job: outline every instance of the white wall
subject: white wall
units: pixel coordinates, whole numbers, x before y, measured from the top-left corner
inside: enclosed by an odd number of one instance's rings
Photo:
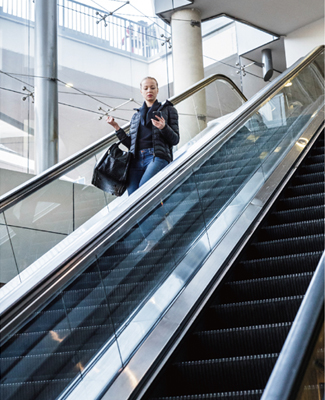
[[[306,55],[316,47],[325,43],[324,30],[324,26],[325,20],[323,18],[319,20],[304,27],[290,33],[284,39],[284,43],[286,55],[286,64],[288,68],[290,66],[300,58]]]

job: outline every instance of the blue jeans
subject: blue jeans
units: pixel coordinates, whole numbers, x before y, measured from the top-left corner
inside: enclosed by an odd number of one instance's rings
[[[154,157],[154,152],[153,147],[149,149],[145,149],[138,152],[135,158],[132,158],[129,169],[128,176],[128,185],[127,187],[128,195],[130,195],[136,190],[161,170],[168,164],[168,161],[158,157]]]

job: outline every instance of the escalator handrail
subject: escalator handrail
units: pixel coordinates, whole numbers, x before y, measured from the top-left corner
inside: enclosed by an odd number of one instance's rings
[[[322,311],[324,306],[324,275],[325,253],[324,252],[315,272],[291,329],[282,349],[262,396],[261,400],[272,400],[276,399],[287,400],[291,399],[294,391],[298,389],[296,386],[298,377],[301,372],[301,368],[306,358],[310,344],[313,339],[318,322],[320,317],[324,320]],[[299,380],[301,385],[301,378]]]
[[[45,302],[75,276],[82,271],[88,261],[89,253],[91,257],[102,248],[108,246],[122,234],[122,230],[134,225],[154,203],[159,198],[163,198],[179,183],[185,178],[189,171],[201,162],[211,150],[224,141],[251,115],[263,104],[290,79],[297,74],[323,51],[325,46],[320,46],[314,50],[306,57],[296,63],[232,114],[231,118],[220,125],[212,138],[210,137],[197,144],[168,167],[127,199],[123,207],[119,207],[108,214],[109,218],[103,219],[98,226],[93,226],[83,235],[83,242],[60,251],[56,259],[52,260],[46,264],[47,273],[46,277],[39,281],[36,286],[29,286],[28,282],[24,288],[16,291],[11,291],[2,303],[0,314],[2,322],[1,331],[1,342],[5,341],[32,312]]]
[[[62,161],[36,176],[23,183],[17,187],[0,196],[0,213],[4,211],[48,184],[64,175],[89,159],[118,140],[114,131],[89,146]],[[246,103],[247,99],[245,96],[231,79],[221,74],[214,74],[201,80],[184,91],[180,94],[174,96],[169,99],[174,105],[178,104],[215,81],[220,80],[227,82]],[[127,133],[130,127],[130,123],[126,123],[123,128]]]

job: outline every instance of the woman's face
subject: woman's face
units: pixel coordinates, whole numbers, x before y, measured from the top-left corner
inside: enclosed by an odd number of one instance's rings
[[[154,103],[157,97],[158,93],[159,90],[155,81],[156,80],[150,79],[146,79],[142,81],[142,82],[140,91],[146,102],[150,103]]]

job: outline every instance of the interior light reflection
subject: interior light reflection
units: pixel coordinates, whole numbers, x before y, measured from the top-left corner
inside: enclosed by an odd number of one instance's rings
[[[127,375],[133,388],[137,386],[138,384],[138,380],[132,371],[130,370],[128,366],[126,366],[124,370],[124,371]]]
[[[299,147],[304,147],[308,144],[308,140],[304,138],[300,138],[296,143]]]

